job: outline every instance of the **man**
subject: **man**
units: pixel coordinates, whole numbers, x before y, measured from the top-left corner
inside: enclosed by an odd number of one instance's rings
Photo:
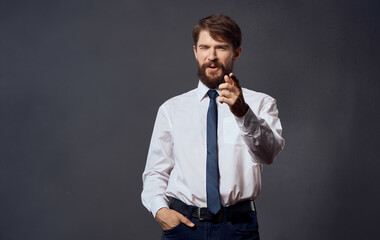
[[[284,148],[284,140],[281,136],[282,131],[275,100],[268,95],[241,88],[238,78],[232,72],[233,63],[238,60],[241,53],[241,32],[239,27],[230,17],[219,14],[202,19],[194,28],[192,34],[194,41],[193,49],[198,65],[199,84],[196,89],[168,100],[159,108],[153,132],[145,170],[143,174],[143,184],[142,201],[144,205],[153,215],[163,230],[162,239],[259,239],[258,227],[254,202],[260,191],[262,164],[272,164],[276,155]]]

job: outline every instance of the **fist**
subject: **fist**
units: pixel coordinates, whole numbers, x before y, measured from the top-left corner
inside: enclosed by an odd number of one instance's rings
[[[236,76],[232,73],[229,74],[224,76],[225,83],[223,83],[219,85],[219,89],[221,90],[221,93],[219,97],[219,102],[228,104],[231,111],[235,116],[240,117],[244,116],[247,113],[249,106],[245,103],[241,87],[239,81]]]

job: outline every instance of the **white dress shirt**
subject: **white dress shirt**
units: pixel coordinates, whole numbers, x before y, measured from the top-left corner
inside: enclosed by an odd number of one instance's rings
[[[143,177],[142,203],[154,216],[159,209],[168,206],[169,197],[174,197],[190,205],[201,207],[207,207],[206,190],[206,156],[207,152],[206,135],[207,114],[209,103],[207,94],[208,88],[200,82],[196,89],[170,99],[160,106],[155,123]],[[275,99],[265,94],[243,88],[243,96],[250,108],[244,117],[235,117],[231,112],[228,105],[217,101],[218,121],[218,155],[220,178],[220,190],[221,202],[222,206],[228,206],[240,201],[256,198],[260,192],[262,164],[271,164],[278,152],[283,149],[285,142],[281,135],[282,130]]]

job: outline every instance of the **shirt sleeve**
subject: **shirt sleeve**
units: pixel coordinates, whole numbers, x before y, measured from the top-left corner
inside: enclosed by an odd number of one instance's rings
[[[277,154],[284,148],[285,142],[282,136],[282,127],[278,115],[278,111],[275,99],[269,98],[264,104],[259,112],[258,117],[250,108],[243,117],[235,117],[244,141],[248,145],[249,152],[252,157],[253,161],[264,164],[272,164]]]
[[[164,194],[166,190],[170,175],[171,170],[173,169],[174,163],[172,144],[171,126],[167,112],[163,104],[159,109],[157,115],[149,148],[146,165],[142,178],[143,178],[143,190],[141,196],[143,205],[155,216],[158,210],[163,207],[168,207],[168,199]]]

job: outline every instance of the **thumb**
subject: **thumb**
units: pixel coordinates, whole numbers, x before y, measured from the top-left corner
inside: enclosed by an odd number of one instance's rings
[[[195,224],[191,222],[188,218],[185,217],[181,214],[179,214],[179,218],[181,222],[189,227],[194,227],[195,225]]]

